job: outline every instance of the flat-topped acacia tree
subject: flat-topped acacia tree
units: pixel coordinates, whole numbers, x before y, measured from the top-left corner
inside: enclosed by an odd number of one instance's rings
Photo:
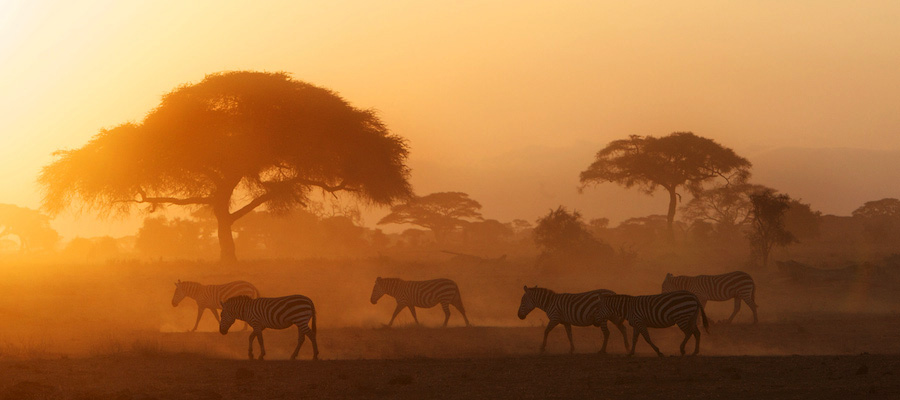
[[[732,149],[722,146],[713,140],[695,135],[691,132],[676,132],[662,137],[632,135],[627,139],[614,140],[597,153],[595,160],[588,168],[580,173],[581,190],[592,184],[611,182],[630,188],[637,185],[644,193],[651,194],[660,186],[669,193],[669,203],[667,217],[667,226],[670,240],[674,237],[673,226],[677,203],[680,197],[679,188],[684,188],[695,195],[703,189],[703,184],[720,177],[731,184],[743,183],[749,178],[751,162],[737,155]]]
[[[216,217],[222,262],[236,260],[232,223],[263,204],[271,211],[284,211],[305,205],[311,191],[346,192],[369,204],[388,205],[411,196],[407,160],[408,148],[404,139],[391,133],[373,111],[355,108],[334,92],[294,79],[286,73],[236,71],[207,75],[200,83],[183,85],[163,96],[161,103],[139,123],[128,123],[102,130],[80,149],[55,152],[57,159],[43,168],[38,180],[44,192],[42,203],[45,210],[55,214],[75,204],[104,216],[119,213],[127,213],[144,204],[149,212],[161,205],[208,206]]]

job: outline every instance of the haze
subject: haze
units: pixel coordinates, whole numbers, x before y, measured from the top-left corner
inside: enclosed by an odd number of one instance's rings
[[[101,128],[140,119],[158,103],[160,95],[185,82],[197,82],[210,72],[244,69],[290,72],[297,78],[333,89],[359,107],[377,109],[390,128],[410,141],[413,187],[420,194],[446,190],[465,191],[483,204],[485,216],[498,219],[535,218],[560,203],[576,208],[589,217],[623,218],[661,212],[666,196],[648,197],[611,185],[577,195],[577,175],[605,143],[630,134],[661,135],[687,129],[731,147],[754,163],[754,179],[798,197],[824,212],[845,215],[867,200],[898,195],[878,178],[897,178],[895,156],[900,148],[900,74],[900,5],[891,1],[859,3],[846,1],[750,2],[687,1],[668,4],[653,2],[458,2],[271,2],[163,1],[148,3],[105,1],[84,3],[13,0],[0,4],[0,108],[0,202],[36,208],[40,197],[33,180],[54,150],[80,147]],[[866,193],[850,190],[817,190],[803,174],[819,174],[818,168],[798,168],[794,160],[767,156],[767,151],[788,147],[887,151],[886,165],[867,165],[852,182],[865,181]],[[89,214],[77,219],[64,215],[53,224],[65,237],[133,233],[138,221],[95,222]],[[511,196],[535,200],[504,205]],[[831,157],[812,157],[811,162],[821,162]]]

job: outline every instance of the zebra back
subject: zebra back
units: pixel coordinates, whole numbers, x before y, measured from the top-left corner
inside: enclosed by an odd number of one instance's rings
[[[185,297],[189,297],[195,300],[200,307],[215,309],[220,309],[223,302],[235,296],[246,296],[251,298],[255,298],[259,297],[259,292],[257,288],[249,282],[243,281],[235,281],[219,285],[204,285],[198,282],[186,281],[176,283],[176,292],[173,298],[173,305],[177,305],[176,297],[177,299],[181,293],[181,298]]]
[[[686,290],[696,294],[701,301],[709,300],[720,301],[728,300],[737,297],[751,299],[755,291],[755,285],[751,276],[743,271],[735,271],[718,275],[678,276],[667,274],[662,286],[662,292],[665,293],[677,290]]]
[[[451,302],[459,298],[459,290],[457,284],[452,280],[443,278],[423,281],[408,281],[398,278],[385,278],[377,277],[371,299],[374,305],[379,298],[385,294],[392,296],[401,304],[407,304],[419,307],[430,307],[435,305],[439,302]]]

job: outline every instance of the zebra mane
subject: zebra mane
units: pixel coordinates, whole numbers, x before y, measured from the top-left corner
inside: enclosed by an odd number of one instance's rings
[[[535,286],[533,287],[528,288],[529,291],[536,291],[540,293],[548,293],[554,295],[557,293],[551,289]]]
[[[198,282],[190,281],[177,281],[179,282],[175,284],[182,288],[195,288],[199,287],[203,285]]]

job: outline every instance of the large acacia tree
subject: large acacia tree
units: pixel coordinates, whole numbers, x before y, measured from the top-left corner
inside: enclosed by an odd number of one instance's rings
[[[391,133],[373,111],[355,108],[334,92],[294,79],[286,73],[238,71],[207,75],[200,83],[183,85],[163,96],[161,103],[139,123],[128,123],[102,130],[80,149],[56,152],[57,159],[43,168],[38,180],[44,190],[43,207],[50,212],[60,212],[75,201],[85,208],[102,214],[127,213],[137,205],[145,205],[148,211],[168,204],[209,207],[217,220],[221,259],[226,262],[236,260],[232,229],[235,221],[264,204],[271,211],[285,211],[305,204],[311,191],[346,192],[372,204],[390,204],[411,194],[406,163],[408,150],[405,140]]]
[[[745,182],[749,177],[751,162],[737,155],[732,149],[722,146],[713,140],[695,135],[690,132],[677,132],[661,137],[631,135],[628,139],[615,140],[597,153],[595,161],[580,174],[581,190],[589,185],[610,182],[616,183],[629,188],[636,186],[647,194],[651,194],[661,186],[669,195],[669,203],[667,216],[667,227],[671,238],[673,234],[673,224],[677,205],[680,198],[679,189],[683,188],[692,193],[699,193],[703,188],[704,183],[720,178],[731,183]]]

